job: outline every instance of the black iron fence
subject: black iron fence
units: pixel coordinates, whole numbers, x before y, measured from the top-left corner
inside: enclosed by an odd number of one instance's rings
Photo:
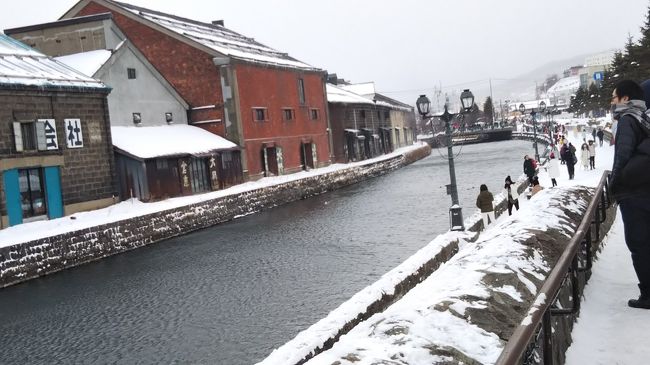
[[[567,339],[559,339],[561,332],[552,330],[552,323],[559,323],[555,318],[562,317],[571,325],[579,313],[582,290],[591,272],[593,257],[601,240],[601,226],[607,218],[607,210],[612,205],[608,182],[609,171],[605,171],[589,204],[586,212],[574,235],[542,286],[526,319],[516,328],[497,361],[496,365],[533,364],[549,365],[561,362],[557,359],[563,359],[566,348],[558,349],[569,345]],[[561,297],[563,291],[568,293],[561,301]]]

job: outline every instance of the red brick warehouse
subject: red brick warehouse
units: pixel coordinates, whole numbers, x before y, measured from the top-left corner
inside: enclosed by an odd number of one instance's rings
[[[325,85],[326,72],[225,28],[222,21],[205,23],[109,0],[81,0],[60,19],[112,12],[114,21],[132,42],[190,105],[189,118],[190,124],[199,126],[239,144],[243,149],[242,164],[246,178],[254,179],[328,165],[330,161],[330,144]]]

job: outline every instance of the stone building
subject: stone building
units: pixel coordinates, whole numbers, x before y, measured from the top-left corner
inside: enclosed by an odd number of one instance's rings
[[[5,30],[5,34],[32,44],[42,50],[60,56],[56,59],[112,87],[108,100],[120,195],[122,199],[133,197],[146,201],[216,190],[243,182],[239,148],[235,144],[195,126],[187,126],[189,106],[170,84],[126,37],[113,21],[112,14],[107,13]],[[89,39],[94,40],[87,45],[83,41]]]
[[[415,126],[415,115],[411,106],[380,94],[375,91],[374,83],[353,84],[345,83],[340,84],[328,83],[327,87],[330,122],[332,128],[333,150],[335,161],[340,162],[356,161],[391,152],[396,148],[412,144],[414,140]]]
[[[0,34],[0,132],[0,203],[1,227],[11,226],[30,221],[55,218],[81,211],[105,207],[115,202],[116,186],[107,101],[110,88],[99,81],[84,75],[32,49],[26,45]]]

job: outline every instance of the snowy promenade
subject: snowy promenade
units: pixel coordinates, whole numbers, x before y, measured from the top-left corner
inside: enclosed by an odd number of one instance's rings
[[[648,337],[650,330],[650,311],[627,307],[627,300],[638,297],[639,293],[630,255],[625,243],[620,212],[617,211],[616,220],[604,240],[603,249],[594,264],[590,280],[585,288],[580,314],[572,333],[573,343],[567,351],[566,365],[600,364],[605,365],[626,365],[645,364],[650,362],[650,349]],[[569,180],[565,166],[561,165],[561,176],[558,180],[558,185],[577,184],[596,186],[603,170],[611,170],[615,148],[605,142],[603,146],[596,149],[596,171],[583,171],[577,163],[575,180]],[[583,137],[570,131],[569,137],[573,144],[579,149]],[[540,180],[544,186],[548,186],[549,180],[542,172]]]
[[[443,311],[431,310],[444,302],[452,309],[461,313],[475,306],[481,307],[481,302],[465,301],[456,292],[482,297],[485,289],[480,285],[472,287],[472,266],[477,272],[497,270],[501,267],[517,267],[517,259],[509,256],[509,245],[498,241],[492,243],[490,249],[483,251],[493,258],[481,261],[485,256],[473,255],[474,245],[462,246],[458,255],[445,266],[447,270],[437,271],[387,310],[360,324],[336,343],[333,348],[311,359],[308,364],[341,364],[368,365],[397,356],[402,363],[412,365],[447,360],[430,355],[426,350],[446,346],[457,349],[470,358],[486,364],[494,363],[503,348],[496,335],[479,329]],[[572,334],[573,344],[567,352],[567,364],[645,364],[650,355],[646,334],[650,331],[650,311],[627,308],[627,300],[639,295],[629,253],[625,244],[620,213],[603,243],[603,250],[594,263],[591,279],[586,287],[581,305],[581,312]],[[615,147],[606,144],[596,149],[596,170],[584,170],[579,162],[575,167],[575,179],[569,180],[566,165],[561,165],[557,188],[551,188],[551,182],[544,167],[540,168],[539,179],[542,186],[550,191],[529,201],[522,194],[520,211],[513,213],[514,222],[553,227],[553,209],[545,213],[541,207],[549,205],[544,200],[560,198],[552,191],[579,186],[596,187],[604,171],[611,169]],[[299,335],[259,364],[269,365],[292,364],[304,354],[304,350],[318,343],[317,339],[346,311],[335,312]],[[512,218],[503,214],[480,235],[485,238],[503,236],[505,227],[512,227]],[[570,128],[567,138],[579,149],[584,135]],[[519,294],[511,287],[504,287],[504,293],[517,300]],[[467,262],[449,271],[448,264],[459,260]],[[476,213],[467,220],[478,218]],[[504,256],[507,263],[503,266]]]

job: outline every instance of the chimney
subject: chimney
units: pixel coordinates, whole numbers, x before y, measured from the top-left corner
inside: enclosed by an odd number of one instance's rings
[[[218,26],[224,27],[224,20],[216,20],[211,22],[213,23],[211,24]]]

